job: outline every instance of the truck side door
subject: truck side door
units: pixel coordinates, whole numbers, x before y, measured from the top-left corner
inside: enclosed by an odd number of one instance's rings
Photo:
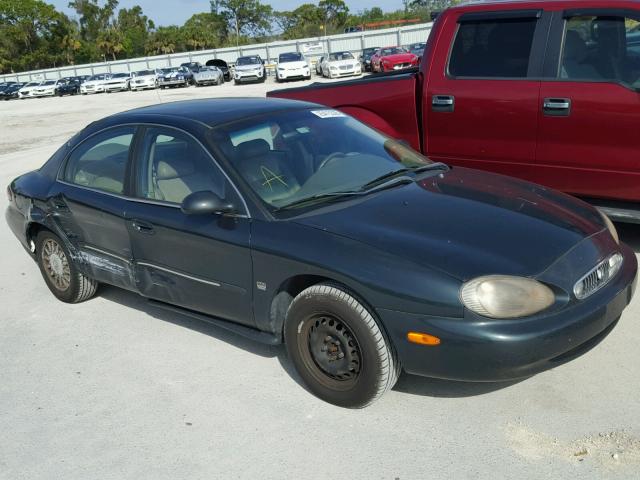
[[[528,179],[534,176],[540,81],[551,15],[540,10],[507,10],[497,11],[478,11],[463,13],[452,13],[443,18],[438,40],[433,43],[432,61],[427,76],[426,94],[422,99],[424,150],[431,158],[457,165],[493,171]]]
[[[640,201],[640,136],[637,131],[640,121],[640,11],[609,8],[582,8],[556,12],[553,20],[550,49],[545,68],[549,80],[542,82],[540,100],[538,107],[539,123],[537,161],[540,175],[539,182],[575,195],[597,199]]]

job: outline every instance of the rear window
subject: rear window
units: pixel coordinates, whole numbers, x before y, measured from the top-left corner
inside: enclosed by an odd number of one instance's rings
[[[520,19],[496,20],[464,22],[460,24],[451,53],[448,70],[450,75],[458,77],[486,77],[509,78],[523,78],[527,76],[533,40],[537,19],[533,18]]]

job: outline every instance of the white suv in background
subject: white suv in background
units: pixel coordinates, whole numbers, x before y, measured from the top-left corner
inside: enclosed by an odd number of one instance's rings
[[[105,82],[111,78],[111,74],[98,74],[92,76],[86,81],[81,85],[80,90],[81,94],[85,95],[93,93],[101,93],[105,91],[105,87],[104,86]]]
[[[300,52],[289,52],[280,54],[278,59],[276,75],[276,81],[283,81],[291,79],[311,79],[311,73],[309,64],[305,57]]]

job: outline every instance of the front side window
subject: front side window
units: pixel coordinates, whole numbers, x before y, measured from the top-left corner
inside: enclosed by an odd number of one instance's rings
[[[488,20],[463,22],[459,26],[452,50],[448,68],[449,74],[455,77],[514,78],[525,78],[527,75],[537,19],[532,18],[522,19]]]
[[[78,146],[72,153],[67,162],[63,178],[66,182],[114,194],[123,194],[125,181],[126,169],[130,148],[135,131],[134,127],[118,127],[95,135]]]
[[[610,81],[622,83],[635,87],[640,86],[640,22],[634,19],[617,16],[580,16],[569,18],[565,24],[565,31],[560,73],[561,78],[577,80],[594,81]]]
[[[142,142],[140,160],[136,174],[136,195],[141,198],[166,202],[174,204],[181,204],[186,197],[192,193],[203,191],[211,191],[219,196],[223,200],[227,198],[231,191],[226,178],[199,143],[187,134],[173,129],[157,127],[147,129]]]
[[[318,109],[292,111],[272,114],[267,117],[256,117],[217,128],[211,133],[211,141],[224,155],[249,187],[272,209],[277,209],[314,196],[362,189],[382,176],[401,170],[431,164],[429,160],[397,141],[387,137],[339,111],[317,107]]]

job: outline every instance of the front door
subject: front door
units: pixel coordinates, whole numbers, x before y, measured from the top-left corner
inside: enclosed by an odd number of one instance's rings
[[[638,132],[640,119],[640,12],[611,9],[583,9],[559,13],[555,27],[558,31],[553,37],[557,43],[550,47],[558,53],[548,58],[561,60],[554,65],[554,79],[542,82],[539,111],[539,135],[537,159],[541,175],[540,182],[563,191],[580,196],[640,202],[640,136]]]
[[[477,12],[447,17],[440,38],[453,38],[453,44],[443,41],[434,43],[433,63],[430,67],[426,94],[423,98],[424,149],[430,158],[458,165],[487,170],[527,178],[534,172],[537,126],[538,98],[542,65],[550,16],[539,10],[508,10],[500,12]]]
[[[166,127],[147,127],[142,134],[135,160],[135,195],[139,200],[133,202],[127,213],[127,220],[136,267],[136,276],[140,292],[145,296],[220,318],[253,326],[252,301],[252,265],[250,251],[250,220],[237,191],[201,144],[186,132]],[[238,215],[187,215],[181,211],[180,206],[185,197],[197,191],[212,191],[238,208]]]

